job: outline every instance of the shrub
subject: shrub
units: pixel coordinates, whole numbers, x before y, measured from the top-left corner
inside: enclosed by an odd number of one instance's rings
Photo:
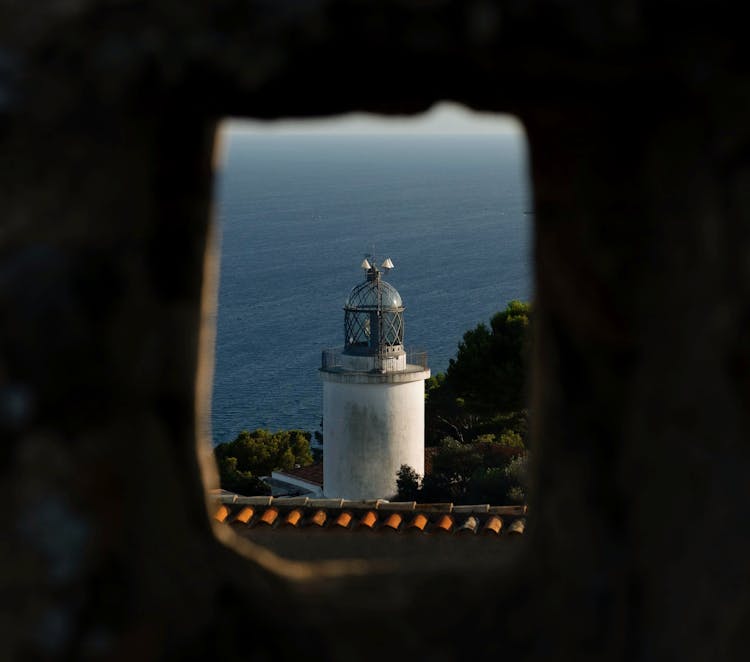
[[[397,499],[401,501],[414,501],[418,500],[421,487],[421,477],[413,468],[403,463],[397,473]]]

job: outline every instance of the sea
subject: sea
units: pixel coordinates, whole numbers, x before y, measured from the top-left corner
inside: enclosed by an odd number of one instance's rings
[[[319,371],[322,349],[343,346],[343,305],[351,289],[365,278],[360,266],[365,255],[373,255],[378,264],[389,257],[396,267],[384,277],[400,292],[405,306],[405,346],[427,352],[432,374],[445,370],[464,334],[516,299],[533,300],[532,247],[533,212],[526,139],[522,133],[458,135],[349,135],[230,133],[224,136],[224,158],[215,183],[215,206],[220,236],[220,265],[212,410],[212,436],[215,444],[232,440],[241,430],[321,429],[322,387]]]

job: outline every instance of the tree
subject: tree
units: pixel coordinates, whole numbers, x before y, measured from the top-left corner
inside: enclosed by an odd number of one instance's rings
[[[467,489],[468,500],[474,503],[489,503],[494,504],[521,503],[525,502],[528,483],[528,453],[523,453],[512,457],[505,465],[493,467],[482,467],[476,471],[469,482]]]
[[[403,463],[397,473],[397,499],[400,501],[414,501],[418,500],[421,487],[421,477],[413,468]]]
[[[251,472],[245,472],[237,470],[237,458],[233,457],[223,457],[219,463],[220,484],[223,489],[243,495],[266,495],[271,493],[270,487],[257,477],[253,476]]]
[[[500,434],[497,444],[511,448],[519,448],[523,449],[525,446],[521,435],[512,430],[505,430]]]
[[[504,467],[486,467],[479,470],[473,477],[468,490],[471,502],[479,503],[502,504],[507,504],[507,494],[510,487],[510,484]]]
[[[505,310],[497,313],[491,318],[489,330],[482,322],[476,328],[465,333],[459,345],[456,358],[450,361],[445,381],[456,394],[461,394],[469,410],[479,414],[516,411],[526,406],[526,392],[530,345],[530,304],[515,300],[508,303]]]
[[[514,502],[524,502],[528,490],[529,470],[528,472],[529,455],[526,453],[512,459],[505,468],[504,471],[510,485],[508,491],[508,500]]]
[[[426,475],[423,480],[423,485],[421,493],[421,500],[426,503],[450,502],[456,504],[465,503],[465,485],[460,483],[449,475],[439,472]]]
[[[482,465],[483,459],[480,447],[475,444],[464,444],[451,437],[446,437],[441,442],[439,448],[432,461],[433,471],[422,479],[422,489],[419,495],[422,500],[430,502],[444,502],[464,503],[472,474]]]
[[[288,430],[272,433],[263,429],[257,429],[251,433],[243,429],[233,441],[217,445],[214,450],[220,472],[220,481],[222,488],[247,494],[226,486],[230,484],[235,485],[239,482],[272,474],[273,470],[291,470],[297,465],[304,466],[311,464],[313,459],[310,448],[310,433],[299,430]],[[254,483],[243,483],[246,490]]]
[[[500,434],[507,428],[520,435],[523,441],[526,436],[526,415],[531,326],[531,305],[520,301],[510,301],[504,310],[495,314],[488,325],[481,323],[475,328],[466,332],[458,346],[457,355],[450,362],[446,372],[438,374],[428,380],[426,391],[426,439],[429,446],[447,434],[466,444],[481,434]]]
[[[433,473],[441,473],[449,477],[451,481],[462,485],[466,483],[477,468],[482,465],[483,459],[480,449],[474,444],[463,444],[450,437],[446,437],[441,442],[438,450],[433,459]]]

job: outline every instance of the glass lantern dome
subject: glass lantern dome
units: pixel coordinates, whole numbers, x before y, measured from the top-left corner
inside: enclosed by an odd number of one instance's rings
[[[393,354],[403,351],[403,335],[404,329],[403,314],[404,308],[400,294],[393,286],[382,279],[380,271],[366,261],[362,263],[367,273],[366,280],[353,288],[344,306],[345,316],[345,351],[350,354],[371,355]]]
[[[345,304],[345,309],[349,308],[354,309],[378,309],[379,307],[384,310],[403,308],[402,299],[395,287],[383,280],[368,280],[353,288]]]

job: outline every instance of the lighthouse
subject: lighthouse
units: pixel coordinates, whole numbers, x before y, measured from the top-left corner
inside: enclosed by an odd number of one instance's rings
[[[392,498],[396,493],[396,475],[401,465],[407,464],[420,474],[424,474],[424,382],[430,375],[425,353],[407,353],[404,346],[404,307],[398,291],[382,277],[395,267],[389,257],[378,268],[373,257],[367,256],[361,265],[366,279],[351,290],[344,307],[344,347],[322,352],[324,450],[323,459],[325,497],[356,499]]]

